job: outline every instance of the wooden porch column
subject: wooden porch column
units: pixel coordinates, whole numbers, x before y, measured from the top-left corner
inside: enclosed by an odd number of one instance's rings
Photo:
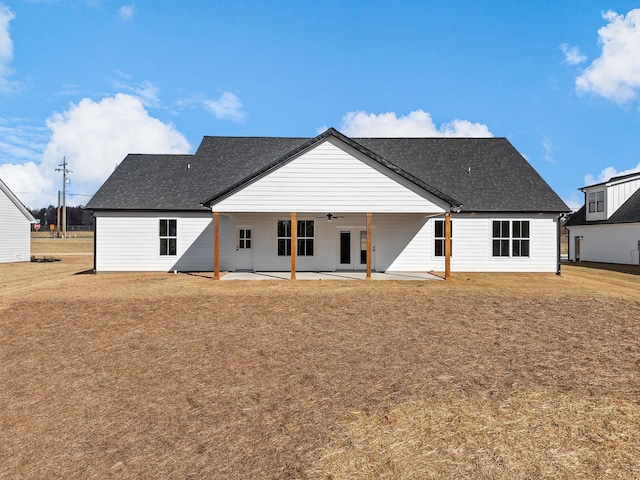
[[[451,276],[450,266],[451,254],[451,219],[450,214],[448,211],[445,215],[445,279],[446,281],[450,280]]]
[[[219,220],[220,212],[213,212],[213,222],[214,244],[214,269],[213,280],[220,280],[219,267]]]
[[[367,239],[366,264],[366,280],[371,280],[372,278],[371,274],[372,246],[372,230],[371,226],[372,222],[372,213],[367,211],[366,216]]]
[[[296,212],[292,212],[291,215],[291,273],[290,280],[296,280],[296,265],[297,243],[297,221]]]

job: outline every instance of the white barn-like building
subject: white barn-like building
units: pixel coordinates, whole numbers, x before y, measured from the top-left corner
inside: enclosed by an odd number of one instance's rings
[[[447,217],[451,218],[451,272],[559,272],[559,216],[570,209],[505,138],[350,138],[331,128],[316,138],[242,137],[205,137],[194,155],[128,155],[85,207],[96,216],[95,271],[327,271],[372,269],[379,272],[445,271]]]
[[[580,188],[585,194],[585,203],[581,209],[573,215],[566,224],[569,234],[569,261],[587,261],[607,263],[640,265],[640,172],[614,177],[608,181]]]
[[[2,180],[0,180],[0,231],[2,234],[2,240],[0,243],[0,263],[4,263],[30,261],[31,257],[31,240],[30,235],[31,227],[36,221],[28,210]]]

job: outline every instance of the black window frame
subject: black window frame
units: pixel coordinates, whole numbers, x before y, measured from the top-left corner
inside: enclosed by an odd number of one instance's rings
[[[438,219],[434,221],[434,257],[445,257],[445,244],[446,240],[445,229],[445,219]],[[450,256],[453,256],[453,220],[451,220],[451,225],[450,240],[451,238]]]
[[[530,221],[526,220],[514,220],[512,223],[512,257],[530,257]]]
[[[159,255],[163,257],[168,256],[172,257],[177,255],[177,219],[165,218],[159,220]]]
[[[509,257],[516,257],[520,258],[525,257],[530,258],[531,242],[531,225],[530,220],[492,220],[492,258]]]
[[[506,220],[494,220],[492,223],[492,257],[510,257],[510,221]]]
[[[296,252],[296,256],[307,257],[314,256],[315,250],[315,220],[297,220],[296,231],[296,241],[297,247]],[[291,256],[291,220],[277,220],[277,256]]]

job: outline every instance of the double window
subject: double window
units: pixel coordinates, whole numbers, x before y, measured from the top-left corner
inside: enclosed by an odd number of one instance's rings
[[[160,219],[159,224],[159,234],[160,246],[159,251],[161,256],[173,256],[177,255],[177,219]]]
[[[495,257],[529,257],[530,253],[530,221],[512,221],[504,220],[502,221],[493,221],[492,228],[492,255]]]
[[[314,256],[314,220],[298,220],[296,233],[297,241],[297,256]],[[278,256],[291,256],[291,220],[278,220],[277,225],[277,252]]]
[[[446,239],[445,234],[445,220],[435,220],[434,227],[434,251],[436,257],[441,257],[445,256],[445,243]],[[453,238],[453,222],[451,222],[451,238]],[[451,247],[451,249],[451,255],[453,252]]]
[[[596,192],[590,192],[588,195],[588,213],[604,212],[604,191],[598,191]]]

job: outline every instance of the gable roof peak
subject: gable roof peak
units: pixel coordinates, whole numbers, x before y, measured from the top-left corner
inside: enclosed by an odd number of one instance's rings
[[[36,223],[36,220],[28,209],[0,178],[0,189],[7,197],[17,208],[26,218],[30,223]]]

